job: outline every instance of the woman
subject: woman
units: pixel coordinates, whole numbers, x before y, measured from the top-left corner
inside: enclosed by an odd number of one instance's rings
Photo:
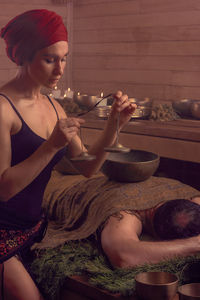
[[[1,36],[6,42],[8,57],[19,66],[17,76],[0,88],[0,146],[1,150],[0,165],[0,261],[3,271],[1,276],[3,280],[2,289],[2,297],[9,299],[32,300],[43,299],[33,280],[24,266],[25,262],[21,258],[23,253],[37,240],[42,238],[46,222],[41,210],[41,206],[44,190],[51,174],[52,169],[65,153],[71,158],[78,156],[82,151],[82,145],[77,133],[81,125],[84,121],[79,118],[68,118],[60,105],[55,100],[41,94],[41,88],[44,87],[53,89],[57,84],[64,71],[68,54],[67,31],[60,16],[52,12],[43,9],[28,11],[12,19],[1,31]],[[127,95],[123,95],[120,90],[114,95],[115,99],[111,113],[104,130],[95,144],[89,149],[89,153],[95,155],[96,159],[92,161],[74,162],[84,176],[90,176],[98,171],[106,157],[104,148],[113,144],[116,138],[116,120],[118,112],[121,112],[120,128],[128,122],[135,109],[134,105],[129,103]]]

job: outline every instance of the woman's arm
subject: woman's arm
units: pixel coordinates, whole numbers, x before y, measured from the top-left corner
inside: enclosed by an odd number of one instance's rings
[[[120,113],[120,129],[129,121],[136,107],[136,105],[129,102],[127,95],[123,95],[121,91],[118,91],[115,96],[115,101],[112,107],[110,115],[103,131],[99,136],[98,140],[89,148],[88,153],[96,156],[96,159],[92,161],[73,162],[74,166],[79,170],[81,174],[86,175],[84,176],[89,177],[96,173],[100,168],[105,160],[108,154],[104,150],[105,147],[109,147],[114,143],[116,139],[117,121],[118,113]],[[76,136],[68,146],[68,153],[70,157],[75,157],[73,150],[78,143],[80,149],[81,148],[80,139]],[[79,149],[79,155],[80,151]]]
[[[11,150],[11,135],[16,122],[16,115],[9,104],[3,98],[0,102],[0,147],[1,151],[0,160],[0,201],[6,201],[12,197],[23,189],[35,179],[46,166],[57,152],[66,145],[70,143],[70,142],[77,133],[81,121],[68,119],[64,120],[59,120],[56,125],[51,135],[48,140],[43,143],[32,155],[25,160],[16,165],[11,167],[11,159],[12,155]]]

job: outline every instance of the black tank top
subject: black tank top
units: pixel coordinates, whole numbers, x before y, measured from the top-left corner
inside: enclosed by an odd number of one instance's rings
[[[56,153],[56,154],[48,164],[34,180],[26,187],[12,198],[5,202],[0,202],[0,229],[22,229],[29,228],[33,226],[38,222],[41,217],[42,213],[42,209],[41,207],[45,188],[50,178],[52,169],[55,165],[62,157],[66,151],[66,147]],[[31,129],[25,122],[15,107],[10,99],[5,95],[0,93],[0,95],[7,99],[18,116],[22,122],[22,126],[19,132],[11,136],[11,147],[12,153],[11,166],[13,166],[28,158],[32,154],[36,151],[36,149],[46,140],[34,133]],[[56,110],[54,105],[49,97],[47,96],[49,100],[54,108],[58,119],[58,114]]]

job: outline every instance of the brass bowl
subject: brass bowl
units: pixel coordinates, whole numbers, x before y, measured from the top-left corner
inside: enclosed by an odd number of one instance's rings
[[[98,102],[99,98],[97,96],[83,95],[75,95],[73,99],[74,99],[75,103],[77,103],[80,107],[91,108]]]
[[[104,163],[102,167],[102,171],[109,179],[122,182],[136,182],[143,181],[147,179],[154,174],[157,169],[159,165],[160,159],[158,155],[154,153],[141,150],[132,150],[127,153],[110,153],[108,157]]]
[[[152,111],[152,108],[147,106],[137,106],[137,107],[132,115],[132,119],[138,118],[143,119],[145,119],[149,117]]]
[[[196,100],[197,101],[193,101],[193,103],[191,105],[191,113],[192,117],[197,118],[195,119],[200,119],[200,101]]]
[[[182,99],[180,100],[172,101],[172,106],[175,112],[181,115],[182,116],[186,116],[190,117],[191,115],[191,106],[194,100],[190,99]]]
[[[189,283],[191,284],[186,284],[178,287],[179,299],[180,300],[193,300],[200,299],[200,283]]]
[[[105,119],[108,118],[109,115],[111,111],[111,106],[97,106],[94,111],[94,112],[97,117]]]
[[[136,287],[136,292],[140,298],[140,299],[147,300],[157,300],[155,299],[164,300],[172,300],[176,294],[178,285],[178,279],[176,275],[166,272],[143,272],[145,273],[140,273],[135,277]]]
[[[129,98],[129,100],[131,103],[135,103],[137,106],[148,107],[152,107],[153,100],[149,98],[145,97],[147,98],[142,99],[134,98]]]

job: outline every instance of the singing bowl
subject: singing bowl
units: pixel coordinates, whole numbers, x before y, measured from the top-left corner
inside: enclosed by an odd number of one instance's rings
[[[135,103],[136,105],[140,107],[144,107],[148,108],[152,107],[153,101],[152,99],[145,97],[147,98],[141,99],[133,98],[129,98],[129,100],[131,103]]]
[[[136,288],[136,292],[140,299],[147,300],[157,300],[155,299],[164,300],[172,300],[176,294],[178,285],[178,279],[176,275],[166,272],[145,272],[143,273],[139,273],[135,278]]]
[[[79,106],[89,108],[93,107],[97,102],[98,101],[98,97],[97,96],[83,95],[75,95],[74,98],[74,100]]]
[[[104,175],[106,175],[109,179],[122,182],[136,182],[143,181],[147,179],[154,174],[157,169],[159,165],[160,159],[158,155],[154,153],[141,150],[132,150],[127,153],[110,153],[108,157],[104,163],[102,167],[102,171]]]
[[[186,284],[178,287],[179,299],[182,300],[195,300],[200,299],[200,283],[189,283],[191,284]]]
[[[175,111],[176,112],[182,116],[191,116],[191,106],[194,100],[190,99],[182,99],[180,100],[172,101],[172,106]]]
[[[191,104],[191,113],[192,117],[197,118],[195,119],[200,119],[200,101],[197,100],[195,101]]]

